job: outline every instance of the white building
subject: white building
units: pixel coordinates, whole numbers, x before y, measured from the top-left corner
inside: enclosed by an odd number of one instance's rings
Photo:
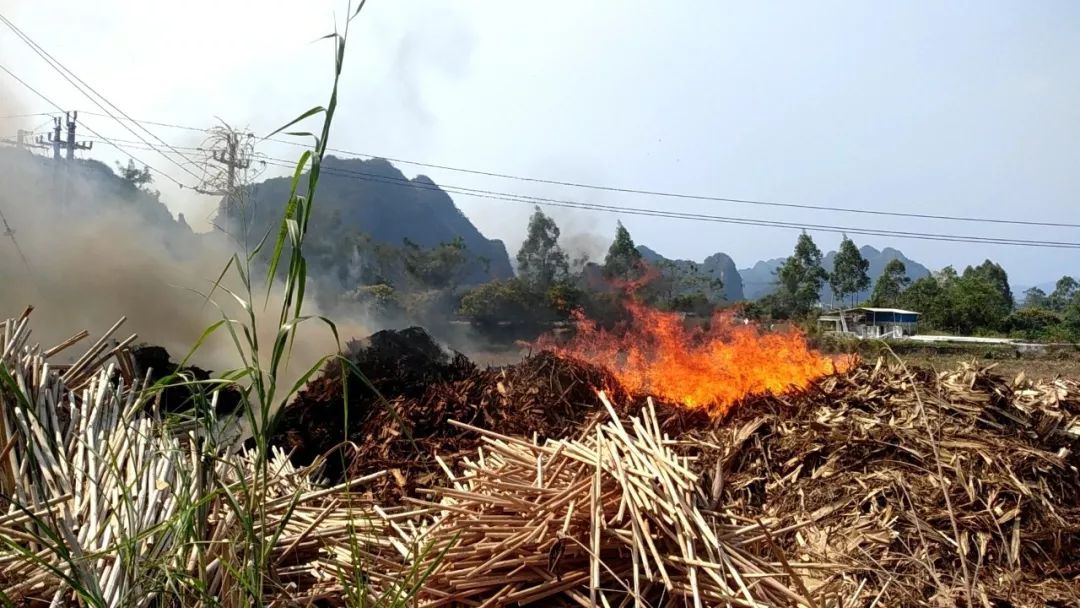
[[[819,317],[818,323],[828,331],[852,335],[862,338],[898,338],[916,334],[920,312],[890,308],[859,307],[831,312]]]

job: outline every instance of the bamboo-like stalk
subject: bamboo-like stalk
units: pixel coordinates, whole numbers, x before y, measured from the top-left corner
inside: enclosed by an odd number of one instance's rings
[[[1018,384],[1013,391],[981,388],[972,370],[939,375],[935,390],[910,396],[919,389],[913,376],[899,381],[878,365],[863,378],[861,391],[893,392],[865,398],[871,404],[847,409],[829,402],[802,431],[824,452],[824,464],[808,464],[807,452],[759,455],[771,448],[754,443],[767,431],[781,437],[792,430],[767,415],[722,428],[693,445],[665,433],[651,398],[636,416],[622,417],[603,392],[596,396],[604,410],[581,426],[575,437],[550,438],[543,443],[455,422],[455,428],[481,437],[479,449],[452,463],[446,454],[433,456],[446,481],[407,497],[399,505],[374,505],[357,491],[388,473],[382,470],[323,489],[312,481],[322,461],[297,469],[280,449],[270,449],[267,459],[212,443],[212,430],[198,422],[164,421],[153,406],[147,378],[135,380],[127,348],[135,337],[108,347],[108,337],[119,324],[68,367],[55,366],[48,358],[77,344],[80,334],[46,351],[30,344],[29,316],[0,322],[2,367],[13,381],[0,385],[0,489],[14,500],[0,513],[0,581],[6,595],[56,605],[78,602],[74,586],[107,606],[144,606],[171,600],[200,607],[212,597],[216,606],[244,606],[251,591],[237,576],[257,562],[268,569],[257,591],[266,605],[342,604],[352,581],[363,579],[375,597],[418,588],[415,606],[490,605],[556,602],[601,606],[818,606],[905,604],[893,590],[915,586],[892,571],[922,559],[931,579],[956,582],[955,573],[944,573],[950,552],[971,556],[970,593],[982,593],[989,568],[1020,568],[1029,544],[1022,507],[960,511],[965,502],[991,504],[1004,492],[1022,496],[1057,528],[1043,528],[1041,537],[1059,543],[1080,533],[1074,505],[1055,503],[1045,474],[1064,487],[1071,483],[1070,452],[1080,442],[1079,383],[1062,380]],[[747,491],[747,473],[732,472],[746,460],[771,496],[811,478],[816,484],[836,473],[828,469],[844,448],[833,436],[818,438],[831,425],[848,430],[843,441],[878,441],[876,433],[899,433],[906,458],[926,463],[941,462],[927,495],[953,491],[952,512],[872,512],[883,491],[869,475],[849,485],[853,494],[812,512],[760,514],[730,500]],[[838,537],[868,556],[854,562],[808,546],[815,539]],[[1021,457],[1005,463],[994,451],[995,444],[975,433],[985,427]],[[894,529],[908,532],[913,555],[889,554]],[[910,505],[918,488],[889,481]],[[967,533],[987,520],[999,538]],[[819,522],[843,512],[845,528]],[[939,525],[964,516],[964,531]],[[931,416],[936,432],[931,445],[925,434]],[[972,461],[998,477],[983,479]],[[893,403],[915,402],[918,407],[904,411]],[[873,419],[874,398],[885,404]],[[1001,546],[987,559],[992,540]],[[1021,440],[1002,434],[1014,428]]]

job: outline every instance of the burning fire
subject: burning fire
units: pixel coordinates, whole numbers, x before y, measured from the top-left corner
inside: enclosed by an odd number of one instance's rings
[[[847,369],[853,363],[849,358],[833,359],[811,349],[802,334],[796,331],[766,332],[753,324],[736,320],[731,313],[717,313],[708,329],[686,327],[680,314],[659,311],[631,302],[627,307],[631,318],[629,323],[615,331],[604,330],[580,314],[576,315],[577,333],[568,343],[557,344],[552,338],[541,338],[540,346],[561,355],[574,357],[610,369],[628,390],[645,393],[694,408],[706,408],[716,414],[723,414],[738,400],[749,395],[767,393],[777,394],[806,387],[817,378]]]

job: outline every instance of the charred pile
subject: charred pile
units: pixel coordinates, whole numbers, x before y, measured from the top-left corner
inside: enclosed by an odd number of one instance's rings
[[[326,460],[325,473],[329,479],[342,479],[352,457],[347,441],[359,447],[369,445],[368,432],[379,430],[384,420],[381,413],[389,411],[389,399],[419,399],[430,386],[462,379],[475,372],[475,367],[462,355],[444,350],[421,328],[414,327],[399,331],[387,330],[378,332],[363,340],[350,342],[339,360],[329,360],[319,376],[310,382],[282,414],[272,441],[290,452],[295,463],[309,464],[324,454],[337,453]]]
[[[182,366],[173,360],[168,352],[164,347],[152,345],[140,345],[131,349],[130,354],[135,377],[148,381],[148,387],[162,382],[156,402],[162,413],[174,413],[196,409],[200,398],[210,402],[210,394],[217,388],[206,385],[212,379],[212,372],[195,366]],[[219,415],[236,413],[242,398],[237,390],[220,390],[215,411]]]
[[[395,498],[433,481],[439,472],[434,453],[453,460],[459,454],[476,449],[481,435],[452,426],[452,420],[480,428],[541,439],[573,436],[584,421],[602,407],[596,391],[605,389],[625,414],[640,407],[645,402],[628,394],[608,371],[582,362],[544,352],[503,368],[479,369],[459,353],[445,351],[421,328],[399,331],[381,331],[362,342],[352,343],[346,353],[348,381],[342,384],[343,363],[332,361],[283,414],[274,442],[293,455],[293,463],[304,467],[324,453],[335,452],[326,462],[325,475],[333,482],[386,469],[393,474],[374,490],[380,497]],[[703,413],[668,406],[660,407],[663,429],[672,433],[705,426],[709,420]]]
[[[877,365],[826,378],[796,400],[765,396],[752,405],[737,407],[732,418],[703,436],[699,455],[715,462],[702,468],[713,472],[715,503],[732,517],[766,521],[788,559],[830,565],[804,572],[805,585],[884,605],[958,605],[1005,606],[1080,605],[1080,413],[1080,385],[1074,381],[1010,382],[974,365],[939,374]]]
[[[442,452],[440,480],[395,502],[415,509],[387,516],[421,526],[391,526],[398,547],[434,542],[435,553],[422,553],[420,567],[433,573],[420,592],[428,604],[486,602],[496,605],[544,601],[595,606],[597,596],[611,605],[635,599],[659,604],[848,606],[1074,606],[1080,599],[1080,382],[1059,379],[1035,384],[1022,378],[1010,382],[974,365],[940,374],[878,364],[823,378],[803,392],[747,398],[709,428],[695,427],[668,435],[647,409],[627,419],[625,409],[566,428],[566,439],[539,440],[525,433],[502,433],[451,421],[449,427],[481,436],[480,444],[448,466],[454,453]],[[414,569],[416,555],[407,551],[401,557]]]
[[[377,334],[325,369],[286,413],[278,447],[264,459],[230,440],[211,444],[218,427],[162,418],[149,405],[161,392],[141,384],[129,351],[109,345],[111,330],[72,364],[53,366],[49,358],[85,337],[85,332],[51,350],[32,344],[26,316],[0,324],[0,496],[0,591],[18,605],[75,605],[86,589],[101,597],[94,605],[249,605],[253,589],[267,605],[347,605],[362,597],[407,597],[409,605],[584,605],[1033,607],[1080,606],[1080,381],[1007,379],[973,365],[939,373],[877,363],[818,378],[800,390],[744,397],[716,419],[699,410],[627,393],[605,369],[544,353],[507,368],[482,370],[438,346],[420,330]],[[321,458],[348,437],[337,472],[346,482],[320,486]],[[255,584],[239,576],[253,562],[261,574]],[[297,453],[313,459],[310,467],[296,466]],[[341,364],[369,374],[343,376]]]

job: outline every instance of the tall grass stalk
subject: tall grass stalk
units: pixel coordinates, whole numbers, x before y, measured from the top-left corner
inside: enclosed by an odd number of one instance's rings
[[[112,508],[132,521],[132,533],[106,543],[103,550],[83,555],[81,539],[71,538],[68,525],[35,517],[31,510],[43,497],[29,497],[32,504],[24,505],[17,496],[4,497],[30,515],[26,526],[41,539],[28,547],[24,539],[0,538],[0,549],[47,568],[65,584],[74,600],[83,606],[140,605],[171,606],[261,606],[282,590],[270,558],[306,488],[300,482],[286,496],[273,495],[281,489],[271,483],[287,463],[271,444],[279,414],[306,382],[336,355],[323,356],[290,383],[284,381],[299,328],[312,320],[325,326],[341,351],[338,329],[329,318],[305,314],[305,300],[308,269],[304,249],[335,112],[350,26],[367,2],[363,0],[354,8],[350,2],[343,29],[322,37],[334,45],[334,76],[328,104],[309,109],[275,132],[309,138],[313,147],[301,155],[292,174],[288,199],[276,231],[269,231],[253,249],[232,256],[205,296],[222,311],[222,319],[206,328],[178,367],[183,367],[214,334],[226,333],[241,365],[213,380],[200,382],[177,373],[143,389],[141,400],[121,416],[133,424],[136,409],[167,389],[185,388],[191,395],[192,412],[186,417],[157,415],[146,439],[161,442],[152,456],[134,474],[123,470],[118,453],[102,454],[100,477],[127,481],[126,493]],[[351,539],[353,570],[339,572],[348,606],[404,606],[411,602],[430,572],[411,572],[381,593],[372,593],[366,581],[357,537]],[[175,510],[165,520],[140,528],[141,492],[156,468],[171,470],[170,486],[175,490]],[[110,597],[90,566],[113,554],[126,595]],[[17,407],[34,421],[41,414],[9,372],[0,365],[0,390],[19,397]],[[238,391],[242,410],[237,421],[215,415],[219,390]],[[259,330],[276,289],[281,290],[273,340],[261,343]],[[346,399],[349,374],[361,372],[343,358],[337,357]],[[265,295],[260,307],[253,272],[265,263]],[[239,308],[240,315],[231,316],[214,299],[220,291]],[[316,116],[323,120],[316,131],[293,130]],[[233,525],[211,527],[211,511]],[[270,513],[269,503],[286,501],[287,508]],[[239,289],[226,287],[225,278],[231,275],[238,279]],[[211,531],[225,529],[232,536],[211,538]],[[0,602],[10,606],[14,601],[0,590]],[[52,554],[61,567],[43,557]],[[187,441],[165,441],[178,435]],[[215,593],[215,582],[226,580]]]

